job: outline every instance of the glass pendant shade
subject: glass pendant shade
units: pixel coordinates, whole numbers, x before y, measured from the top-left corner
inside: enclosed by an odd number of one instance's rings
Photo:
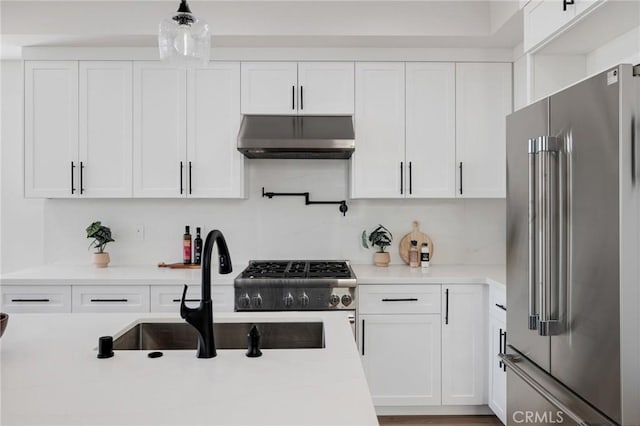
[[[210,47],[210,33],[208,23],[204,20],[193,15],[189,9],[186,0],[182,0],[178,11],[169,17],[162,20],[159,26],[159,33],[158,37],[160,57],[161,60],[174,65],[187,67],[192,66],[205,65],[209,61]]]

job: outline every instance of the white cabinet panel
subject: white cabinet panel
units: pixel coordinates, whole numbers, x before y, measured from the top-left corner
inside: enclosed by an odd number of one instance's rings
[[[575,5],[567,5],[567,10],[563,10],[563,2],[555,0],[543,0],[541,1],[530,1],[524,8],[524,39],[523,43],[524,51],[528,51],[545,40],[571,20],[575,15]]]
[[[77,151],[78,143],[78,61],[25,61],[24,69],[25,87],[25,197],[54,197],[65,198],[78,196],[78,172],[79,168]]]
[[[188,116],[187,167],[188,181],[187,196],[197,198],[209,197],[242,198],[244,194],[244,157],[237,149],[237,137],[240,124],[240,64],[236,62],[211,62],[208,66],[190,70],[188,76]]]
[[[134,132],[134,197],[184,197],[186,193],[186,177],[187,167],[185,163],[186,141],[186,70],[168,67],[158,62],[134,62],[134,118],[133,122]]]
[[[511,63],[464,63],[456,65],[456,152],[458,171],[458,196],[468,198],[501,198],[506,196],[506,115],[512,111],[512,94]]]
[[[403,198],[405,190],[403,180],[405,165],[405,64],[389,62],[365,62],[356,64],[356,94],[355,119],[356,149],[351,160],[351,198]]]
[[[106,61],[80,61],[79,90],[80,115],[79,126],[79,152],[80,172],[79,191],[81,196],[92,197],[131,197],[132,191],[132,62]]]
[[[297,63],[293,62],[242,62],[241,67],[241,79],[242,83],[241,104],[242,114],[271,114],[278,115],[297,114]]]
[[[432,197],[447,198],[455,196],[455,140],[455,63],[406,63],[406,161],[408,169],[405,175],[405,186],[407,190],[407,197]]]
[[[95,286],[78,286],[74,285],[72,288],[72,312],[102,312],[106,313],[121,312],[149,312],[149,286],[117,285]]]
[[[440,285],[407,285],[396,284],[392,285],[369,285],[359,286],[358,291],[358,304],[359,313],[392,314],[439,314],[441,305],[441,289]]]
[[[440,374],[440,315],[360,315],[361,357],[369,388],[375,405],[382,406],[441,405]]]
[[[71,286],[16,286],[4,285],[0,287],[2,295],[2,311],[9,313],[71,313]]]
[[[506,333],[506,327],[505,323],[491,316],[490,320],[489,335],[489,378],[488,405],[500,420],[505,424],[507,423],[506,400],[506,373],[505,368],[501,363],[498,355],[504,344],[503,333]]]
[[[151,312],[179,312],[180,301],[182,296],[183,286],[170,286],[152,285],[150,288],[151,302],[150,306]],[[213,285],[212,290],[213,312],[234,312],[234,291],[233,286],[219,286]],[[189,285],[187,293],[187,306],[192,307],[197,307],[200,301],[201,289],[199,285]]]
[[[302,115],[352,115],[354,111],[354,62],[300,62],[298,66],[298,113]]]
[[[484,295],[484,286],[476,285],[450,285],[442,287],[443,298],[442,333],[442,405],[471,405],[486,404],[486,370],[485,355],[487,300]]]

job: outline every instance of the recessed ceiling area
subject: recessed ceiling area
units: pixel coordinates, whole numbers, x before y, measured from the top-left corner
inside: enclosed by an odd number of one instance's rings
[[[190,7],[194,14],[207,20],[212,28],[212,47],[345,47],[432,48],[437,47],[510,48],[522,41],[522,14],[519,10],[519,2],[503,1],[353,1],[346,2],[328,1],[253,1],[190,1]],[[156,35],[159,21],[177,9],[178,1],[41,1],[20,0],[0,2],[2,58],[19,57],[21,48],[29,46],[136,47],[152,47],[157,45]]]

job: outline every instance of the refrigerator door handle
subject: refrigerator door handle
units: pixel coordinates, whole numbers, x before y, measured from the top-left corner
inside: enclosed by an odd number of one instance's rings
[[[576,396],[554,379],[546,373],[541,373],[538,367],[534,365],[520,355],[503,353],[499,355],[504,365],[528,386],[560,410],[564,417],[569,417],[575,422],[580,425],[588,426],[596,424],[601,425],[612,425],[616,424],[612,422]]]
[[[536,164],[537,144],[538,138],[533,138],[528,141],[528,201],[528,297],[528,328],[531,330],[537,330],[539,318],[536,308],[536,233],[536,223],[537,219],[536,208]]]

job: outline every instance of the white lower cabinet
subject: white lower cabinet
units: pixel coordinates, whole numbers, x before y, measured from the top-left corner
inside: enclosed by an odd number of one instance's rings
[[[125,312],[149,312],[149,286],[119,285],[104,285],[100,286],[72,286],[72,312],[91,313],[100,312],[104,313]]]
[[[442,304],[443,308],[442,323],[442,405],[475,405],[486,404],[486,371],[485,354],[487,301],[485,295],[486,290],[484,285],[464,285],[457,284],[442,286]]]
[[[489,390],[488,405],[498,418],[506,425],[506,368],[500,361],[498,355],[502,350],[504,343],[506,339],[503,337],[506,332],[506,324],[491,315],[489,333],[490,331],[489,343],[490,347],[489,356]]]
[[[360,323],[361,343],[360,347],[363,365],[374,404],[378,406],[412,406],[441,405],[440,372],[440,315],[411,315],[361,315],[359,319]]]
[[[66,285],[58,286],[51,286],[47,285],[41,286],[4,285],[0,286],[2,296],[2,312],[11,313],[71,313],[71,286]]]
[[[179,308],[183,290],[183,286],[152,285],[150,288],[150,312],[179,312]],[[214,313],[219,312],[233,312],[234,308],[234,289],[232,285],[226,285],[222,286],[212,286],[212,293],[213,309]],[[200,303],[201,297],[201,289],[200,285],[189,285],[186,297],[186,304],[190,307],[195,307]]]

